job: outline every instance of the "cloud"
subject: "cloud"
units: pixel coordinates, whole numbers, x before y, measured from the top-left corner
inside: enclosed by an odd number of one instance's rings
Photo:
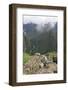
[[[40,24],[43,25],[49,22],[57,22],[58,20],[59,19],[55,16],[33,16],[29,15],[27,16],[28,15],[24,16],[24,24],[30,23],[31,22],[36,24]]]

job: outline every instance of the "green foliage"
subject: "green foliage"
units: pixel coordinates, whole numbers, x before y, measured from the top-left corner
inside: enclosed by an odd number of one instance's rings
[[[39,29],[43,32],[41,32],[37,30],[36,29],[36,25],[35,25],[31,23],[29,24],[28,24],[24,27],[26,27],[26,32],[25,30],[26,34],[24,34],[23,39],[24,37],[23,42],[23,46],[24,50],[22,51],[29,53],[33,55],[34,53],[39,52],[39,53],[44,54],[48,52],[51,52],[56,51],[57,53],[57,22],[53,28],[51,28],[50,24],[47,24],[47,26],[50,28],[49,31],[47,27],[46,29],[46,24],[45,23],[44,28]]]
[[[28,62],[30,59],[31,55],[27,53],[24,53],[23,56],[23,62],[24,64]]]
[[[57,54],[54,50],[53,52],[49,52],[45,54],[47,55],[49,60],[53,60],[53,57],[57,57]]]

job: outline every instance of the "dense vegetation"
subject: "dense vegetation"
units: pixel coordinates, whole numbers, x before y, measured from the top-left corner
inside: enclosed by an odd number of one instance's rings
[[[54,26],[52,27],[51,23],[44,24],[44,26],[41,26],[34,23],[26,23],[28,24],[24,24],[23,27],[24,32],[23,33],[23,40],[24,46],[23,44],[24,50],[24,54],[25,52],[29,54],[33,54],[37,52],[43,54],[50,52],[55,52],[53,51],[57,52],[57,23],[54,23]],[[29,58],[27,54],[26,56]],[[26,63],[26,60],[25,61]]]
[[[23,64],[24,62],[24,64],[28,62],[28,60],[30,60],[31,55],[27,53],[24,53],[23,57],[24,61]]]

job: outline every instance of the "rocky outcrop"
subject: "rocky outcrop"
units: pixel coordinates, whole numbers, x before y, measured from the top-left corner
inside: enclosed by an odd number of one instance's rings
[[[48,60],[47,56],[43,55],[40,55],[40,53],[36,53],[36,54],[32,56],[30,60],[29,60],[27,64],[24,64],[23,71],[24,74],[34,74],[39,73],[37,74],[42,73],[48,73],[51,72],[49,73],[53,72],[52,73],[57,70],[56,65],[55,63],[49,60]],[[55,71],[54,69],[55,67]],[[53,68],[52,69],[52,67],[53,67]]]

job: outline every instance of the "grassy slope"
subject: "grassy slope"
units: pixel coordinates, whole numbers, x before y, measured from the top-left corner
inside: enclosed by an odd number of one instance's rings
[[[29,59],[30,61],[31,55],[25,52],[23,55],[23,62],[24,64],[28,63]],[[48,56],[49,60],[53,60],[53,57],[56,56],[57,53],[55,52],[49,52],[44,55],[48,54]]]
[[[23,62],[24,64],[28,62],[30,59],[31,55],[27,53],[24,53],[23,56]]]

